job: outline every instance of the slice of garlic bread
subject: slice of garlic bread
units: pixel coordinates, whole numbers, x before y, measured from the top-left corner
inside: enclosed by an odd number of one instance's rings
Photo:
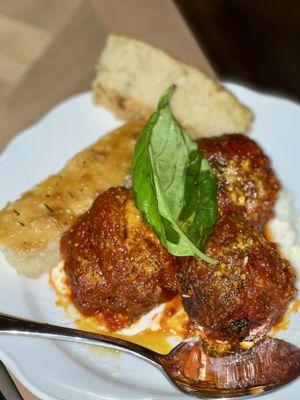
[[[246,133],[250,128],[253,117],[251,111],[237,100],[235,96],[214,80],[210,78],[202,71],[179,61],[159,49],[137,40],[117,35],[110,35],[105,48],[100,57],[97,76],[93,84],[93,95],[95,103],[101,104],[109,108],[119,117],[129,119],[143,118],[147,119],[156,107],[160,96],[170,84],[176,84],[177,88],[171,101],[172,110],[179,122],[194,138],[216,136],[231,132]]]
[[[76,220],[82,214],[89,209],[93,201],[98,194],[113,186],[122,185],[130,169],[131,158],[136,138],[143,127],[144,121],[135,121],[128,124],[103,137],[97,142],[73,157],[58,174],[51,176],[24,194],[16,201],[7,205],[0,213],[0,248],[10,264],[21,274],[28,277],[37,277],[52,268],[59,257],[59,244],[61,236]]]

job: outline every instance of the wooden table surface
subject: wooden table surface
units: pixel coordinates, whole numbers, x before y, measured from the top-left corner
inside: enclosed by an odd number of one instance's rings
[[[164,49],[185,61],[200,67],[214,77],[213,71],[172,0],[11,0],[1,0],[0,5],[0,116],[1,120],[0,151],[19,132],[36,121],[56,103],[74,94],[89,89],[95,73],[95,66],[108,32],[115,32],[137,37]],[[16,381],[25,400],[37,399]]]

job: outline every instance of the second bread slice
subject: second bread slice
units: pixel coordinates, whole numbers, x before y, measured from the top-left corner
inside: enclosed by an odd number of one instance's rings
[[[157,106],[159,98],[166,88],[172,84],[176,84],[177,88],[171,101],[172,111],[180,123],[194,138],[216,136],[231,132],[245,133],[250,129],[252,118],[252,112],[237,100],[235,96],[221,85],[200,70],[182,63],[159,49],[137,40],[117,35],[110,35],[105,48],[100,57],[98,68],[98,73],[93,85],[94,102],[108,107],[119,117],[129,119],[148,118]]]

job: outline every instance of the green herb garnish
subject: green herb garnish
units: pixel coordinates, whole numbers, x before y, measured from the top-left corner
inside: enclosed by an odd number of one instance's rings
[[[49,204],[44,203],[44,206],[51,212],[55,211],[48,205]]]
[[[161,98],[156,112],[150,117],[136,143],[132,164],[133,185],[135,201],[145,220],[155,231],[164,247],[172,254],[176,256],[196,256],[212,264],[218,263],[203,253],[203,249],[214,228],[218,215],[215,180],[208,161],[200,152],[196,143],[192,141],[186,132],[182,130],[172,114],[169,105],[169,100],[175,89],[174,85],[167,89]]]

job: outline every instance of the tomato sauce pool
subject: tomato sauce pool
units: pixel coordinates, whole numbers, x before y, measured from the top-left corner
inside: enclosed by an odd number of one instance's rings
[[[58,266],[53,269],[49,276],[49,283],[57,296],[56,305],[63,308],[67,317],[73,321],[78,329],[108,335],[130,341],[148,348],[162,354],[166,354],[178,343],[183,339],[194,336],[193,330],[189,322],[188,317],[183,308],[180,296],[176,296],[170,301],[159,307],[155,313],[155,309],[143,324],[138,322],[129,327],[125,327],[118,318],[106,313],[101,313],[91,316],[87,316],[81,313],[74,305],[71,298],[71,294],[67,282],[67,278],[64,271],[62,262]]]

